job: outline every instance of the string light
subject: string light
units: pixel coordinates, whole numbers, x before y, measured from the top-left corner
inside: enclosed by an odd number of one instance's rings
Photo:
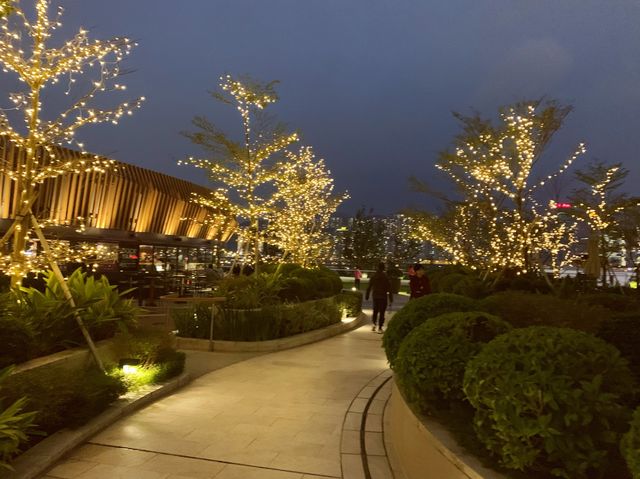
[[[123,73],[119,64],[137,44],[128,38],[119,37],[108,40],[90,40],[87,30],[81,29],[70,39],[57,48],[49,46],[53,34],[61,26],[62,8],[58,8],[56,14],[49,16],[50,0],[35,0],[35,19],[31,20],[17,2],[11,4],[11,14],[0,21],[0,63],[5,73],[14,73],[25,86],[25,91],[10,93],[9,98],[13,105],[12,109],[0,109],[0,135],[4,135],[21,152],[14,163],[0,163],[0,172],[14,181],[17,204],[12,216],[15,221],[13,228],[2,240],[2,246],[6,246],[12,237],[12,253],[0,256],[0,268],[11,276],[14,284],[30,272],[40,272],[46,262],[79,258],[76,253],[63,252],[61,248],[51,248],[51,257],[45,258],[38,254],[27,254],[27,244],[34,244],[33,230],[45,225],[33,225],[31,207],[38,193],[38,186],[46,180],[63,174],[93,171],[102,172],[113,167],[113,162],[87,153],[83,144],[74,139],[76,131],[85,125],[106,122],[117,124],[121,118],[141,106],[144,97],[122,103],[110,110],[92,106],[94,98],[100,93],[125,91],[126,87],[115,80]],[[52,120],[44,120],[42,113],[42,96],[46,87],[59,84],[63,78],[67,80],[66,95],[70,94],[78,78],[87,71],[95,71],[95,78],[79,98]],[[73,159],[57,157],[54,145],[76,146],[83,154]],[[19,128],[12,125],[9,119],[9,111],[22,112],[24,126]]]
[[[582,142],[556,172],[536,182],[532,182],[532,171],[542,151],[557,127],[549,119],[548,110],[540,112],[540,101],[519,104],[502,109],[499,115],[500,126],[496,127],[478,118],[475,124],[465,119],[465,134],[458,137],[453,153],[444,153],[435,167],[448,175],[456,184],[462,197],[445,216],[422,215],[415,233],[416,237],[428,240],[448,253],[456,262],[490,271],[509,269],[522,273],[541,268],[540,259],[546,255],[550,256],[554,274],[571,259],[571,247],[575,242],[576,223],[559,220],[556,209],[538,203],[535,198],[537,191],[549,181],[565,172],[578,157],[587,151]]]

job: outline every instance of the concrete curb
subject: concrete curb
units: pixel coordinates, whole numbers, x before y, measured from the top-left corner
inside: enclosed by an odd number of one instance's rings
[[[169,394],[182,387],[191,381],[192,377],[186,373],[158,387],[145,390],[135,397],[131,398],[124,398],[119,400],[98,416],[83,426],[73,430],[65,429],[50,436],[20,456],[11,464],[14,469],[7,477],[7,479],[33,479],[43,474],[65,455],[91,437],[123,417]]]
[[[394,381],[392,386],[391,397],[388,406],[385,410],[385,441],[389,447],[392,465],[398,468],[407,479],[419,479],[427,477],[445,477],[449,479],[506,479],[505,475],[483,466],[479,459],[464,451],[449,431],[443,426],[431,418],[418,418],[406,402]]]
[[[293,348],[326,339],[355,329],[365,324],[368,320],[368,316],[362,311],[354,320],[347,323],[337,323],[324,328],[280,339],[250,342],[238,341],[230,341],[214,340],[212,349],[210,347],[210,341],[205,339],[184,338],[180,337],[176,338],[176,349],[188,350],[207,351],[211,350],[218,352],[273,352]]]

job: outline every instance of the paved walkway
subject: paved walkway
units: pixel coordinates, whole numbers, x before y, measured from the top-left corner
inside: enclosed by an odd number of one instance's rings
[[[381,344],[381,335],[371,332],[369,325],[351,332],[300,348],[254,357],[202,376],[175,394],[159,401],[118,422],[94,437],[49,472],[45,479],[115,479],[119,478],[148,479],[284,479],[355,478],[354,474],[343,468],[345,446],[343,428],[349,429],[349,420],[365,400],[361,396],[389,373]],[[378,404],[375,414],[382,414],[382,405]]]

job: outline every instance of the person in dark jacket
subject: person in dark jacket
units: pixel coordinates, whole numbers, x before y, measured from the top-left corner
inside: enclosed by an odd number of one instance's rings
[[[419,264],[415,264],[413,268],[415,273],[414,275],[410,276],[410,299],[418,298],[426,295],[431,292],[430,283],[425,271],[423,265]]]
[[[376,325],[378,333],[382,333],[385,320],[385,313],[388,304],[392,304],[393,300],[393,296],[390,282],[388,277],[385,272],[385,267],[384,263],[379,263],[377,270],[370,279],[366,294],[364,298],[368,300],[371,295],[373,302],[373,317],[372,315],[373,324],[372,331],[376,331]]]

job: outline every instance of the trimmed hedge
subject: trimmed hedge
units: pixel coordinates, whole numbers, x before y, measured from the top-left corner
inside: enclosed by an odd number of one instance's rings
[[[636,313],[611,318],[604,321],[597,332],[597,336],[614,345],[629,362],[632,371],[639,382],[640,380],[640,314]]]
[[[630,430],[624,435],[620,446],[621,452],[625,459],[629,470],[632,475],[633,479],[640,479],[640,408],[637,408],[634,413],[630,426]]]
[[[499,316],[517,328],[547,325],[547,326],[566,327],[593,333],[598,330],[602,322],[612,316],[612,312],[600,306],[593,306],[574,300],[565,300],[551,295],[535,294],[519,291],[506,291],[492,295],[481,300],[478,305],[478,309]]]
[[[600,306],[617,313],[627,313],[640,312],[640,303],[636,298],[625,295],[607,292],[600,292],[594,293],[580,295],[577,299],[580,302],[593,306]]]
[[[476,302],[469,297],[445,293],[434,293],[410,301],[394,315],[393,320],[389,322],[383,338],[383,345],[388,360],[392,368],[394,368],[397,355],[403,340],[412,330],[429,319],[442,314],[451,312],[470,311],[476,309]]]
[[[511,326],[500,318],[486,313],[473,311],[449,313],[435,317],[415,328],[402,343],[395,364],[396,378],[407,398],[424,412],[428,412],[432,405],[441,407],[451,400],[459,401],[465,398],[462,388],[464,372],[468,361],[478,354],[483,345],[497,336],[510,330]]]
[[[605,470],[615,452],[630,412],[627,406],[634,392],[634,381],[626,362],[615,348],[602,340],[580,331],[549,327],[530,327],[509,332],[488,343],[476,357],[469,362],[464,378],[464,390],[468,399],[476,411],[474,425],[479,438],[506,468],[519,470],[532,469],[555,476],[574,479],[590,477]]]
[[[214,338],[220,340],[243,341],[261,341],[282,338],[325,327],[340,322],[341,318],[341,312],[336,297],[322,299],[300,303],[270,305],[263,308],[248,310],[223,308],[215,315],[214,328]],[[210,308],[202,304],[193,308],[173,310],[172,314],[179,336],[185,337],[205,339],[209,338],[210,324]]]

